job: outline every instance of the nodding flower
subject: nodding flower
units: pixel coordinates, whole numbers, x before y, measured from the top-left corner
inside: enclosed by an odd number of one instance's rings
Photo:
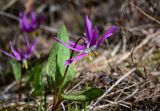
[[[20,12],[19,15],[19,24],[21,31],[23,31],[29,33],[35,31],[43,21],[44,20],[44,16],[37,17],[37,15],[35,11],[31,10],[30,12]]]
[[[54,36],[54,40],[60,43],[65,46],[65,47],[75,51],[79,52],[81,53],[77,56],[71,59],[67,60],[66,59],[65,65],[69,65],[73,62],[83,58],[87,55],[88,55],[90,60],[92,60],[93,56],[97,54],[95,50],[99,47],[99,45],[103,43],[104,40],[111,36],[116,32],[118,31],[118,27],[116,26],[112,26],[106,31],[102,37],[99,37],[99,35],[96,25],[93,29],[92,26],[92,24],[87,15],[86,14],[85,25],[85,35],[86,33],[85,44],[83,45],[75,44],[74,42],[68,41],[68,44],[67,44],[55,37]]]
[[[1,52],[7,56],[18,61],[22,61],[23,65],[26,69],[28,68],[27,61],[27,60],[31,55],[33,51],[34,50],[37,43],[37,39],[35,39],[31,44],[29,41],[27,35],[25,38],[26,46],[26,50],[22,50],[21,48],[18,48],[18,50],[15,50],[13,46],[12,42],[10,42],[10,46],[12,54],[11,52],[11,54],[5,51],[1,50],[0,51]]]

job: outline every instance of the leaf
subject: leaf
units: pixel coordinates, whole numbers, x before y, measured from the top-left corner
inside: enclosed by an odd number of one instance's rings
[[[33,71],[34,77],[34,78],[32,82],[33,84],[34,90],[34,94],[37,95],[42,93],[43,86],[42,75],[42,70],[41,66],[37,66],[33,69],[32,73]]]
[[[63,100],[68,100],[75,101],[86,102],[91,101],[97,98],[103,94],[103,90],[98,88],[89,88],[84,91],[77,93],[67,94],[69,95],[65,94],[61,94],[62,101]]]
[[[42,95],[40,98],[40,103],[38,107],[37,111],[43,111],[42,106]]]
[[[46,65],[46,72],[48,77],[47,77],[49,81],[49,82],[53,87],[53,85],[57,87],[62,83],[62,79],[65,71],[65,67],[66,68],[64,64],[67,59],[69,59],[70,54],[70,50],[66,48],[62,45],[58,43],[55,43],[52,47],[50,51],[49,57]],[[64,25],[60,28],[60,29],[57,35],[57,37],[63,41],[64,42],[68,41],[69,37],[66,29]],[[63,83],[67,83],[72,80],[73,80],[74,74],[74,70],[72,65],[71,65],[68,71],[67,77],[65,78],[65,82]]]
[[[57,43],[53,45],[50,51],[48,60],[46,66],[45,70],[46,68],[46,73],[49,77],[53,77],[51,78],[55,81],[56,70],[58,66],[57,65],[57,56],[58,44]]]
[[[21,79],[21,66],[20,62],[18,62],[14,60],[10,60],[10,62],[12,66],[14,76],[17,82],[18,81]]]
[[[62,78],[64,75],[64,74],[66,67],[64,64],[66,60],[68,60],[70,57],[70,50],[63,46],[64,45],[59,44],[58,53],[57,59],[57,63],[59,67],[59,70]],[[62,25],[62,26],[59,31],[57,35],[57,37],[61,39],[63,42],[67,42],[69,40],[69,36],[66,28],[65,25]],[[70,67],[68,71],[67,78],[66,76],[65,81],[69,81],[73,79],[74,75],[74,70],[73,65],[70,65]]]

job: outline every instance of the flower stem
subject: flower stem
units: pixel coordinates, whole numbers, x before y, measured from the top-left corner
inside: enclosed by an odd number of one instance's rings
[[[25,67],[24,68],[22,63],[21,66],[21,70],[22,68],[21,72],[20,79],[17,83],[18,87],[18,96],[19,102],[22,98],[22,71],[26,70],[27,68],[28,70],[28,66],[26,61],[25,63]]]
[[[22,78],[21,76],[20,81],[18,81],[18,96],[19,102],[22,98],[22,91],[21,93],[22,86],[21,88],[22,84]]]
[[[60,95],[63,87],[64,81],[65,79],[70,65],[67,65],[66,69],[65,70],[64,75],[62,79],[62,81],[58,90],[58,93],[54,93],[57,95],[54,95],[53,106],[52,107],[52,111],[56,111],[58,107],[61,102],[62,101],[58,99],[60,99]],[[80,40],[84,40],[84,44],[85,42],[85,38],[82,37],[78,39],[75,44],[74,47],[75,48]],[[74,50],[72,50],[71,54],[69,59],[72,59],[74,52]]]

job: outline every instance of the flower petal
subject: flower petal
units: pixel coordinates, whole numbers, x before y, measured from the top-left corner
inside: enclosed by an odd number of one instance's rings
[[[78,44],[77,43],[75,48],[77,49],[77,48],[81,50],[85,50],[85,46],[83,46]],[[75,44],[75,43],[69,40],[68,41],[69,45],[74,48]]]
[[[33,29],[36,28],[37,28],[37,22],[38,22],[36,17],[36,13],[33,11],[31,11],[30,15],[31,13],[30,17],[31,15],[31,23],[33,23],[29,25],[31,25]]]
[[[33,40],[31,47],[31,52],[34,50],[36,45],[37,45],[38,41],[37,37],[35,40],[34,38],[34,42]]]
[[[22,50],[23,49],[18,48],[18,52],[21,58],[21,60],[22,60],[26,59],[25,54],[27,53]]]
[[[36,13],[33,11],[31,11],[30,14],[32,22],[36,22]]]
[[[67,48],[75,51],[80,52],[81,50],[82,49],[74,48],[65,43],[59,39],[55,37],[53,37],[54,40],[60,43]]]
[[[9,53],[2,50],[0,50],[0,52],[1,52],[7,56],[12,58],[15,59],[17,59],[11,54],[9,54]]]
[[[71,59],[67,60],[66,59],[65,65],[69,65],[73,62],[78,60],[81,59],[87,55],[87,53],[82,53],[77,56]]]
[[[20,12],[19,15],[19,19],[20,29],[23,31],[27,32],[31,32],[37,28],[38,26],[37,18],[36,17],[36,13],[33,11],[32,11],[28,13],[24,12]]]
[[[27,46],[27,51],[25,55],[26,59],[27,58],[31,55],[37,44],[38,40],[37,39],[34,39],[33,43],[32,41],[32,46],[31,44],[28,48]]]
[[[112,35],[114,34],[112,33],[115,33],[118,29],[118,27],[117,26],[113,26],[109,28],[105,33],[98,41],[96,46],[98,47],[103,41]]]
[[[86,21],[85,26],[86,24],[85,28],[86,36],[88,44],[90,44],[90,43],[92,39],[92,25],[91,21],[90,21],[88,16],[86,14]]]
[[[19,21],[20,29],[23,30],[24,30],[23,19],[23,13],[21,11],[19,14]]]
[[[27,48],[28,50],[30,47],[30,45],[29,40],[27,35],[26,34],[25,40]]]
[[[23,16],[23,25],[25,30],[29,31],[30,29],[30,25],[31,25],[29,21],[26,13],[24,13]]]
[[[92,39],[90,45],[91,46],[96,45],[96,42],[99,35],[97,28],[96,26],[93,31]]]
[[[12,42],[10,42],[10,47],[13,54],[15,56],[17,60],[20,60],[21,58],[20,54],[13,48]]]

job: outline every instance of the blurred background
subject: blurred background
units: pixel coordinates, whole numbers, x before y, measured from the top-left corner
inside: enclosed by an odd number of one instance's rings
[[[45,21],[41,24],[36,33],[31,35],[31,39],[38,37],[39,42],[30,61],[33,66],[36,63],[44,64],[48,57],[48,54],[52,45],[54,44],[54,40],[50,36],[56,36],[59,27],[63,24],[65,24],[69,33],[71,40],[74,41],[80,36],[84,36],[85,26],[85,15],[90,15],[93,24],[97,26],[101,36],[111,25],[116,25],[120,27],[120,31],[108,39],[101,45],[99,51],[98,49],[99,56],[95,58],[93,62],[89,62],[85,60],[75,65],[75,70],[77,74],[73,86],[80,82],[78,81],[84,80],[80,86],[82,86],[86,81],[90,84],[105,89],[112,85],[112,84],[128,71],[135,67],[137,68],[136,73],[129,78],[125,79],[116,89],[123,89],[124,84],[131,85],[135,84],[135,82],[140,84],[138,90],[136,93],[137,97],[133,96],[126,100],[124,104],[130,107],[132,106],[130,103],[136,102],[134,104],[137,109],[140,109],[139,102],[144,102],[144,106],[148,104],[157,105],[160,98],[159,80],[160,70],[160,32],[160,0],[33,0],[33,8],[39,15],[43,13],[45,17]],[[21,32],[19,28],[18,20],[19,12],[27,10],[26,6],[30,8],[30,2],[26,2],[26,0],[0,0],[0,49],[10,52],[9,42],[12,41],[15,47],[22,46],[23,48],[24,43],[24,39],[25,33]],[[10,58],[1,53],[0,56],[0,101],[8,103],[11,97],[11,95],[15,93],[8,91],[6,95],[2,92],[15,81],[10,63],[8,61]],[[127,92],[131,93],[138,87],[134,87]],[[123,93],[118,99],[127,97]],[[113,100],[114,102],[114,98],[105,97],[106,99]],[[145,104],[144,100],[147,99],[150,101]],[[108,103],[104,101],[100,105]],[[150,95],[152,91],[154,94],[151,97]],[[123,104],[122,107],[127,108]],[[138,108],[137,108],[136,104],[137,101]],[[7,96],[5,99],[4,95]],[[148,91],[147,93],[144,92]],[[145,93],[144,95],[141,94]]]

